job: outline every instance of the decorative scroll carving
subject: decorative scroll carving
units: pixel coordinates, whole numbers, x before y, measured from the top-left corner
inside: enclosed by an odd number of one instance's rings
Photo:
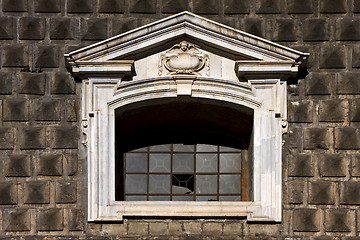
[[[186,41],[182,41],[178,44],[176,44],[172,47],[164,54],[160,56],[159,69],[159,75],[162,75],[164,68],[170,72],[170,74],[193,74],[202,75],[198,72],[206,66],[206,74],[209,75],[209,57],[201,52],[196,45],[190,43]]]
[[[84,136],[84,141],[83,139],[82,144],[86,147],[88,147],[88,136],[87,132],[88,124],[88,120],[86,119],[82,119],[82,125],[81,123],[82,128],[82,132]]]

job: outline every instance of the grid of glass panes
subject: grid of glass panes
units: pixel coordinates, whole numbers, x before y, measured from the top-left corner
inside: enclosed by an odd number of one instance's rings
[[[124,154],[124,179],[125,183],[124,200],[129,201],[235,201],[241,201],[241,150],[232,148],[212,145],[199,144],[195,145],[173,144],[167,144],[148,147],[135,150]]]

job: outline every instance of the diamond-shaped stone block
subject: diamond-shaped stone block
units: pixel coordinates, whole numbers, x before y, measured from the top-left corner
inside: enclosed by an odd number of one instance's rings
[[[27,204],[46,204],[50,202],[50,187],[49,182],[35,181],[33,182],[28,182],[24,184],[24,202]]]
[[[43,154],[39,156],[38,165],[38,175],[53,176],[58,176],[62,175],[63,171],[63,156],[60,154]]]
[[[10,177],[29,177],[31,173],[30,168],[30,155],[22,154],[9,154],[6,159],[5,162],[5,176]]]

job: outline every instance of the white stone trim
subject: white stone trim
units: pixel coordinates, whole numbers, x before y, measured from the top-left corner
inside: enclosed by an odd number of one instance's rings
[[[286,78],[295,77],[300,67],[304,66],[308,55],[203,18],[188,12],[184,12],[65,55],[67,63],[73,74],[82,80],[82,103],[83,143],[87,145],[88,177],[88,221],[118,221],[127,216],[137,216],[152,217],[157,216],[226,217],[245,217],[250,221],[281,221],[282,204],[282,135],[287,129],[287,95]],[[195,202],[115,201],[115,110],[131,103],[155,99],[175,98],[184,95],[194,98],[201,98],[233,103],[253,109],[254,113],[252,162],[253,162],[253,202]],[[190,36],[203,42],[212,44],[221,49],[237,54],[241,53],[254,60],[238,60],[228,71],[234,71],[244,84],[235,79],[227,80],[209,76],[185,75],[180,74],[151,77],[124,82],[123,76],[131,76],[134,71],[145,71],[141,69],[135,69],[133,60],[120,60],[123,56],[156,46],[179,36],[184,37]],[[158,72],[157,62],[154,70]]]

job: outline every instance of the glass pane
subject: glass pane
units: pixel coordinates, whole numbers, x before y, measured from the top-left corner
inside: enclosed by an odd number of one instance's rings
[[[151,172],[170,172],[170,163],[171,155],[169,154],[156,153],[158,154],[151,153],[153,154],[150,154],[149,165],[150,163],[149,170]]]
[[[178,144],[173,144],[173,151],[176,152],[194,152],[195,146],[196,145],[192,145]]]
[[[149,178],[149,193],[155,193],[159,194],[164,193],[170,193],[170,175],[150,175]]]
[[[170,196],[149,196],[149,200],[152,201],[170,201]]]
[[[229,147],[220,146],[220,152],[241,152],[241,149],[237,149]]]
[[[127,153],[125,154],[126,162],[126,172],[147,172],[147,154],[145,153]]]
[[[190,188],[179,186],[172,186],[172,193],[175,194],[191,194],[193,193]]]
[[[142,196],[135,195],[131,196],[125,196],[125,201],[146,201],[147,199],[147,197],[146,196]]]
[[[218,147],[215,145],[199,144],[196,145],[197,149],[196,151],[199,152],[217,152]]]
[[[173,171],[176,172],[193,172],[194,170],[194,155],[192,154],[173,154]]]
[[[193,201],[193,196],[191,195],[187,196],[174,196],[172,197],[173,201]]]
[[[240,201],[240,196],[219,196],[220,201]]]
[[[215,196],[196,196],[196,201],[217,201],[217,197]]]
[[[196,178],[196,193],[199,194],[216,194],[217,192],[217,176],[215,175],[197,175]]]
[[[241,154],[223,153],[221,154],[220,155],[220,172],[241,172]]]
[[[171,150],[171,144],[163,144],[165,145],[161,145],[151,146],[150,148],[150,152],[155,151],[170,152]]]
[[[149,148],[145,147],[143,148],[141,148],[130,151],[132,152],[147,152],[147,149]]]
[[[217,164],[217,159],[218,155],[215,153],[213,154],[197,154],[196,157],[196,171],[199,172],[210,172],[214,173],[217,172],[218,165]]]
[[[138,193],[145,194],[147,193],[147,175],[141,174],[126,174],[126,181],[125,179],[126,184],[125,193],[136,194]]]
[[[220,187],[219,190],[220,194],[240,194],[241,186],[240,175],[220,175],[220,180],[219,178],[220,183]]]

